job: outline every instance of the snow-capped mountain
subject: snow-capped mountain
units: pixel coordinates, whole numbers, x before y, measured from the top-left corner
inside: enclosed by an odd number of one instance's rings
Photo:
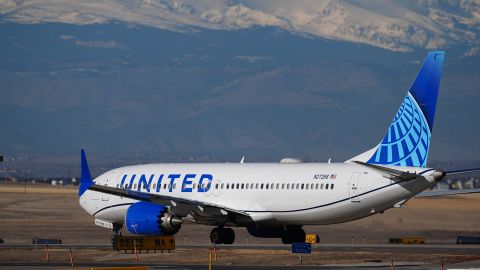
[[[258,26],[269,26],[278,27],[299,35],[324,38],[372,45],[394,51],[411,51],[415,48],[445,48],[455,45],[464,45],[466,49],[466,56],[480,54],[480,1],[470,0],[451,0],[435,1],[431,0],[393,1],[349,1],[269,0],[256,1],[250,0],[214,0],[206,1],[172,0],[145,0],[141,1],[113,0],[80,1],[58,0],[0,0],[0,21],[5,22],[30,23],[57,22],[83,25],[116,21],[155,27],[163,29],[184,32],[195,31],[202,28],[224,30],[235,30]]]

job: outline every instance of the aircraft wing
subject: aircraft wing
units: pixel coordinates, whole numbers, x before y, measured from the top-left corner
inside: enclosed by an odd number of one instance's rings
[[[176,215],[185,217],[189,214],[198,219],[205,220],[204,223],[208,223],[215,219],[240,216],[242,218],[249,218],[250,216],[245,212],[215,204],[199,201],[185,199],[169,196],[142,192],[94,184],[87,189],[91,190],[137,200],[150,202],[164,205],[169,207],[171,212],[176,214]]]

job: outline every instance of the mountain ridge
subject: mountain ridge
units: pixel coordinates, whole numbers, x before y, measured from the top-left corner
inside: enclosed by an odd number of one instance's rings
[[[442,47],[446,48],[461,44],[467,45],[463,56],[479,55],[480,51],[480,2],[463,0],[457,1],[387,1],[375,2],[325,1],[312,2],[308,1],[262,1],[240,0],[195,1],[183,0],[168,1],[164,0],[126,1],[62,1],[34,0],[30,1],[16,0],[0,0],[0,13],[3,22],[32,23],[55,22],[84,25],[107,23],[116,20],[127,23],[154,27],[166,30],[185,32],[195,32],[199,29],[222,30],[236,30],[259,26],[270,26],[277,27],[298,35],[316,38],[323,38],[371,45],[393,51],[410,52],[418,48],[436,49]]]

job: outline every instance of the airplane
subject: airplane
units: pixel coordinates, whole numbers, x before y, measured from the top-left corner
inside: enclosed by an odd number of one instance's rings
[[[83,209],[95,218],[95,224],[112,230],[114,236],[119,234],[124,225],[131,234],[159,236],[176,234],[184,221],[190,220],[196,223],[214,226],[210,234],[210,241],[215,244],[232,244],[235,240],[235,234],[231,227],[245,227],[250,234],[256,237],[279,238],[286,244],[305,241],[304,225],[321,225],[341,223],[364,218],[404,204],[408,200],[433,187],[446,176],[479,171],[480,168],[447,171],[426,167],[445,51],[430,51],[427,56],[418,74],[382,140],[373,148],[342,163],[303,163],[293,159],[286,159],[279,163],[245,163],[243,157],[241,163],[202,163],[150,164],[121,167],[108,171],[93,179],[90,173],[85,151],[81,149],[81,176],[79,190],[79,202]],[[480,192],[478,188],[470,192]]]

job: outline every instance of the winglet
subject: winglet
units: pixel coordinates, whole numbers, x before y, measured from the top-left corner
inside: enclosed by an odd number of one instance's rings
[[[85,191],[93,185],[93,181],[90,173],[86,156],[84,149],[82,149],[81,152],[81,174],[79,190],[78,196],[82,196]]]

